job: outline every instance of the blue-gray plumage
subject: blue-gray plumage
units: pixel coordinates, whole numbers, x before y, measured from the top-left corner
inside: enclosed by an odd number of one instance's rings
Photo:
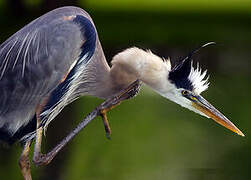
[[[88,14],[79,8],[65,7],[51,12],[35,20],[13,35],[0,46],[0,87],[1,91],[0,96],[0,139],[11,143],[25,135],[21,132],[25,130],[25,133],[34,131],[36,127],[33,122],[33,128],[29,128],[29,130],[25,128],[34,117],[37,106],[45,97],[49,98],[45,108],[47,110],[51,109],[59,101],[69,88],[70,82],[74,80],[75,71],[81,67],[85,67],[95,51],[97,34],[94,26]],[[47,111],[47,118],[50,111]]]
[[[127,49],[114,56],[111,62],[113,67],[109,67],[100,44],[93,21],[85,11],[76,7],[64,7],[52,11],[38,18],[20,30],[0,45],[0,140],[11,144],[18,140],[24,141],[24,149],[19,160],[19,164],[25,179],[30,180],[29,154],[30,146],[35,137],[35,141],[33,161],[36,165],[48,164],[63,147],[83,128],[93,119],[97,116],[102,116],[107,134],[111,134],[106,115],[106,112],[124,100],[135,95],[141,81],[145,84],[164,97],[206,117],[211,118],[220,124],[242,136],[245,136],[237,127],[199,94],[208,88],[209,82],[205,78],[206,72],[192,66],[192,53],[180,63],[172,68],[169,59],[163,59],[149,51],[145,51],[135,47]],[[51,151],[46,154],[41,154],[42,134],[50,123],[60,112],[65,106],[83,95],[92,95],[107,100],[90,113],[82,122]],[[203,47],[213,43],[207,43]]]

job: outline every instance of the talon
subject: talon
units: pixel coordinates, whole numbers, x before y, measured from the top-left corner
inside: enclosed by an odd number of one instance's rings
[[[111,140],[111,137],[109,133],[106,133],[106,138],[109,140]]]
[[[121,92],[118,96],[118,99],[122,99],[119,101],[122,101],[126,99],[129,99],[134,97],[138,94],[141,87],[141,84],[139,80],[136,81],[130,85],[130,86],[123,90]]]
[[[110,103],[109,104],[108,106],[103,106],[99,111],[101,117],[102,117],[106,134],[107,139],[111,139],[110,134],[111,136],[111,131],[107,117],[107,115],[106,113],[117,106],[121,104],[120,103],[127,99],[129,99],[135,96],[136,96],[140,89],[141,85],[140,81],[138,80],[137,80],[128,87],[120,92],[118,95],[114,96],[110,99],[108,99],[106,100]]]
[[[111,139],[110,134],[111,136],[111,128],[110,128],[106,113],[107,113],[108,110],[110,110],[110,108],[108,109],[104,109],[100,111],[102,119],[103,119],[104,126],[106,134],[107,139]]]

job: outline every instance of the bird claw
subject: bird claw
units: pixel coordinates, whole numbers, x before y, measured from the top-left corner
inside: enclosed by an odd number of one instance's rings
[[[141,81],[137,80],[131,84],[125,89],[124,89],[121,91],[116,95],[106,100],[102,105],[99,111],[101,117],[102,117],[105,129],[107,139],[111,139],[110,134],[111,136],[111,128],[110,128],[106,113],[117,106],[123,101],[134,97],[139,93],[141,85]]]
[[[109,140],[111,140],[111,137],[109,133],[106,133],[106,138]]]
[[[139,93],[142,83],[138,80],[136,80],[125,89],[121,90],[117,96],[120,100],[120,102],[126,99],[129,99],[134,97]]]
[[[111,139],[110,134],[111,136],[111,129],[107,118],[107,114],[106,114],[111,108],[107,109],[104,109],[100,111],[100,114],[103,120],[105,130],[107,139],[111,140],[109,139]]]

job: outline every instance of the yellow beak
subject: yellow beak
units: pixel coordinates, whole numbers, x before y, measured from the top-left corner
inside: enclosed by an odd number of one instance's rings
[[[221,113],[208,102],[201,96],[197,96],[196,99],[192,103],[195,108],[203,113],[214,120],[215,121],[225,127],[241,136],[245,136],[236,126]]]

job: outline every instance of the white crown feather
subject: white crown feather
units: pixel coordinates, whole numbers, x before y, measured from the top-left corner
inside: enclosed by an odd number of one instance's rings
[[[197,63],[197,67],[195,68],[192,66],[193,62],[191,61],[192,65],[191,63],[191,70],[189,75],[188,78],[192,84],[193,87],[193,91],[198,94],[199,94],[204,91],[208,88],[210,83],[208,82],[209,76],[206,77],[207,73],[207,70],[206,70],[202,72],[202,70],[199,66],[199,63]]]

